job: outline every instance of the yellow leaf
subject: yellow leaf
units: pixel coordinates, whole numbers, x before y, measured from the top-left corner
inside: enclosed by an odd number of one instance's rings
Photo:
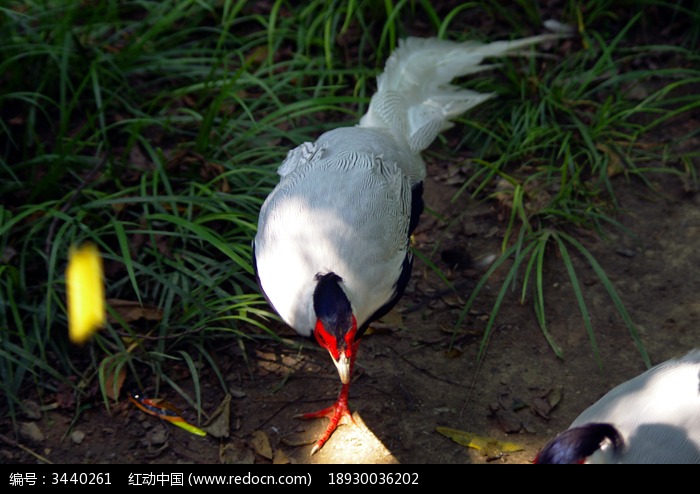
[[[80,344],[85,342],[98,330],[105,325],[106,320],[102,259],[95,245],[90,242],[80,247],[70,247],[69,258],[66,274],[69,337],[73,343]]]
[[[501,452],[515,452],[524,450],[523,447],[515,443],[505,442],[492,438],[480,436],[469,432],[447,427],[436,427],[437,432],[451,439],[458,444],[478,450],[483,451],[490,451],[497,450]]]

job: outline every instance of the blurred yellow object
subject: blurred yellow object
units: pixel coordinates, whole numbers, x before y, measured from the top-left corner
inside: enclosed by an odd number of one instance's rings
[[[70,248],[68,265],[66,269],[66,275],[69,337],[73,343],[81,344],[87,341],[91,335],[105,325],[106,316],[103,277],[102,259],[96,246],[91,243],[87,243],[80,247],[74,246]]]

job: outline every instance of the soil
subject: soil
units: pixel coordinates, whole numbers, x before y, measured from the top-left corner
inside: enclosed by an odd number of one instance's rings
[[[327,419],[301,420],[293,416],[331,405],[340,387],[337,373],[327,354],[310,342],[303,342],[283,324],[277,329],[286,342],[265,341],[231,342],[216,354],[231,392],[229,437],[198,436],[141,412],[124,398],[108,412],[98,401],[75,419],[74,411],[52,410],[33,422],[34,434],[22,434],[16,443],[6,431],[0,444],[1,463],[403,463],[530,463],[543,445],[609,389],[646,369],[629,333],[594,271],[576,256],[575,261],[591,316],[603,370],[598,366],[563,265],[554,257],[548,266],[545,284],[548,328],[565,356],[557,357],[543,336],[530,303],[520,304],[517,292],[506,296],[481,365],[477,365],[477,356],[487,319],[504,273],[496,271],[460,327],[455,325],[465,301],[483,271],[483,259],[499,251],[503,228],[493,202],[450,201],[456,189],[450,183],[458,168],[431,164],[425,192],[426,205],[437,214],[425,214],[415,236],[415,249],[446,272],[455,289],[450,291],[421,257],[417,257],[411,282],[397,309],[363,338],[349,397],[356,425],[341,425],[321,450],[310,457],[311,444],[325,429]],[[584,242],[602,265],[626,305],[654,364],[697,347],[699,328],[700,254],[694,244],[700,233],[700,197],[687,191],[680,179],[665,175],[651,181],[660,195],[637,183],[617,179],[622,222],[635,236],[611,235],[607,241],[584,235]],[[497,446],[479,450],[466,447],[436,431],[442,426],[521,446],[521,452],[502,452]],[[202,401],[205,414],[211,414],[226,397],[213,373],[202,370]],[[163,394],[193,422],[197,419],[178,394]]]

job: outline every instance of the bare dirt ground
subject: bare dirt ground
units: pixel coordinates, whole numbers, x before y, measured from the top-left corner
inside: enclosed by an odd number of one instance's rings
[[[326,419],[303,421],[293,416],[331,405],[339,389],[338,375],[327,354],[310,343],[301,348],[276,342],[223,344],[217,356],[231,393],[229,437],[199,437],[139,411],[124,398],[109,414],[97,401],[74,422],[72,412],[52,411],[37,420],[27,420],[41,435],[20,437],[19,445],[0,441],[0,461],[6,463],[222,463],[530,463],[541,446],[610,388],[644,370],[644,364],[616,310],[593,271],[577,258],[603,365],[602,373],[597,367],[564,267],[554,258],[545,282],[550,332],[566,354],[561,361],[546,343],[530,305],[519,305],[516,293],[506,298],[481,367],[476,366],[477,352],[502,273],[495,275],[456,334],[454,328],[462,306],[481,272],[459,256],[467,253],[475,260],[498,251],[503,227],[492,203],[449,202],[455,190],[450,183],[450,167],[432,164],[426,190],[426,205],[442,217],[426,214],[415,236],[415,248],[447,272],[458,292],[450,292],[421,259],[417,259],[411,283],[397,311],[362,341],[350,397],[358,426],[342,425],[319,453],[310,457],[311,444],[326,426]],[[698,345],[700,258],[695,242],[700,232],[700,196],[688,191],[677,177],[659,176],[654,184],[663,195],[655,195],[640,184],[618,182],[622,221],[637,237],[615,235],[606,242],[583,238],[613,281],[637,326],[654,364],[683,353]],[[437,432],[437,427],[448,427],[523,446],[523,451],[508,453],[467,448]],[[204,413],[211,414],[225,397],[211,372],[202,370]],[[194,422],[194,412],[174,393],[166,396]],[[280,335],[294,342],[300,341],[292,331],[280,325]]]

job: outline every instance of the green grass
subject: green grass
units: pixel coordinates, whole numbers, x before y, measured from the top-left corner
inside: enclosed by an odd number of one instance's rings
[[[610,279],[588,249],[575,236],[577,230],[593,231],[603,236],[609,228],[625,230],[615,219],[617,209],[614,180],[622,177],[648,184],[647,177],[650,172],[675,174],[691,182],[697,181],[692,163],[698,155],[677,153],[669,143],[660,143],[654,132],[666,124],[700,107],[696,91],[700,78],[697,53],[675,46],[621,47],[626,35],[642,20],[637,14],[610,40],[597,33],[583,32],[584,44],[596,48],[571,54],[566,60],[548,64],[544,70],[533,66],[525,78],[511,72],[510,79],[520,87],[517,105],[487,123],[464,121],[475,129],[465,140],[485,143],[482,158],[475,160],[474,175],[463,184],[456,197],[468,191],[475,196],[489,197],[505,205],[510,212],[503,239],[501,255],[477,285],[462,311],[460,322],[464,320],[491,274],[505,263],[509,263],[506,277],[493,306],[479,353],[482,359],[504,296],[520,282],[521,302],[532,300],[537,320],[553,351],[562,358],[564,352],[547,331],[543,275],[544,269],[553,269],[552,260],[559,258],[568,277],[596,358],[602,367],[594,332],[582,288],[572,261],[572,253],[583,259],[598,277],[625,325],[645,364],[650,367],[651,362],[631,317]],[[643,63],[652,53],[676,58],[683,66],[658,70],[629,68]]]
[[[276,182],[275,170],[290,148],[336,126],[354,124],[367,107],[376,75],[399,38],[420,30],[451,39],[519,37],[540,32],[544,15],[533,1],[457,3],[441,12],[426,1],[356,1],[274,3],[187,1],[44,1],[6,2],[0,9],[0,370],[4,400],[0,407],[13,421],[30,390],[49,407],[66,392],[80,404],[100,399],[108,406],[122,385],[172,387],[198,408],[204,367],[226,388],[215,354],[223,347],[276,336],[271,315],[252,277],[250,242],[255,233],[259,206]],[[577,27],[581,37],[565,56],[506,61],[501,70],[468,82],[472,87],[496,92],[501,96],[461,118],[462,145],[474,148],[473,176],[457,193],[502,203],[509,213],[503,229],[502,255],[474,289],[463,311],[464,318],[496,267],[510,266],[491,311],[481,348],[482,356],[502,304],[510,294],[532,303],[535,316],[555,352],[563,353],[548,331],[543,276],[547,270],[562,269],[568,276],[593,348],[597,345],[585,296],[573,259],[582,259],[602,282],[647,365],[649,360],[615,284],[576,235],[581,229],[601,233],[616,224],[615,181],[622,178],[644,182],[651,171],[664,171],[697,182],[697,154],[680,154],[671,143],[648,147],[658,129],[697,109],[699,2],[644,2],[650,15],[629,16],[632,3],[598,2],[565,2],[561,20]],[[64,274],[69,246],[87,241],[96,242],[104,256],[110,323],[84,348],[74,348],[67,341]],[[675,15],[674,46],[630,42],[658,32],[654,15]],[[173,375],[173,364],[184,365],[190,376],[185,382]],[[135,313],[124,308],[126,301],[142,308]],[[649,68],[643,61],[651,59],[661,68]],[[478,29],[488,20],[492,33]]]

